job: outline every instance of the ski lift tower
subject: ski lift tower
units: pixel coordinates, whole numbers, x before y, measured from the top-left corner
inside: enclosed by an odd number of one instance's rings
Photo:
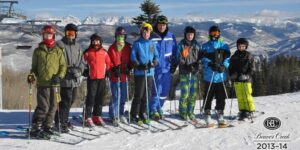
[[[0,0],[0,22],[5,18],[21,18],[26,20],[27,17],[23,15],[20,13],[16,13],[13,6],[15,5],[13,4],[18,4],[18,1],[6,1]]]

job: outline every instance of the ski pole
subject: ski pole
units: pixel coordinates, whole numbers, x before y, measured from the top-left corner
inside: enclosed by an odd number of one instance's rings
[[[242,84],[244,88],[243,87],[246,98],[246,100],[248,107],[249,113],[251,111],[250,108],[250,104],[249,103],[247,94],[248,88],[246,84],[246,82],[243,82]],[[250,117],[251,123],[254,123],[252,114],[251,112]]]
[[[234,97],[233,98],[234,90],[236,89],[234,88],[234,84],[233,87],[231,87],[231,96],[232,96],[232,98],[231,98],[231,102],[230,102],[230,114],[229,115],[230,115],[230,117],[232,117],[232,115],[231,115],[232,113],[231,113],[232,112],[232,103],[233,103],[233,99]],[[231,83],[232,84],[232,83]],[[232,86],[232,85],[231,86]]]
[[[199,74],[197,77],[198,81],[199,79],[198,85],[199,94],[202,92],[200,92],[201,88],[200,85]],[[198,94],[199,100],[199,109],[200,113],[198,114],[201,114],[201,103],[200,94],[199,96]]]
[[[85,108],[86,104],[85,106],[87,95],[87,79],[85,78],[83,78],[83,81],[85,81],[85,85],[83,82],[83,88],[82,86],[83,90],[82,105],[83,116],[82,117],[82,131],[84,131],[85,127],[85,124],[84,126],[86,115],[85,117],[86,113],[85,115],[86,111]],[[83,134],[84,136],[85,132],[83,132]]]
[[[57,105],[58,120],[58,123],[59,135],[61,134],[61,127],[60,114],[60,110],[59,103],[61,100],[60,101],[60,96],[58,91],[58,87],[60,86],[57,85],[52,86],[54,87],[55,96]]]
[[[130,118],[131,114],[130,116],[130,111],[131,111],[129,107],[130,107],[130,106],[129,102],[130,103],[129,99],[130,101],[129,96],[129,84],[128,77],[129,76],[125,75],[126,79],[126,89],[127,99],[128,113],[129,121],[128,119],[130,125],[131,116]]]
[[[226,87],[225,86],[223,74],[221,74],[222,82],[224,90],[225,91],[226,99],[229,99]]]
[[[28,120],[29,118],[28,123],[29,123],[28,134],[29,132],[28,137],[28,144],[30,142],[31,138],[30,134],[31,130],[31,114],[32,100],[32,83],[29,83],[29,102],[28,100],[29,113]]]
[[[147,74],[147,70],[144,71],[145,75],[145,84],[146,88],[145,86],[146,92],[146,96],[147,110],[147,116],[148,124],[148,128],[150,131],[150,120],[149,107],[148,92],[148,87]]]
[[[118,70],[117,70],[119,75],[118,80],[117,87],[118,85],[118,102],[117,111],[118,119],[118,123],[120,123],[120,105],[121,95],[120,80],[120,68],[119,66]]]
[[[200,111],[201,115],[203,112],[204,108],[205,108],[208,97],[212,83],[214,76],[215,72],[213,71],[212,77],[208,88],[204,102],[204,103]]]

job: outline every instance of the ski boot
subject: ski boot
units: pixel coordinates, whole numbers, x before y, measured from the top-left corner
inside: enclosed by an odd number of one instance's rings
[[[143,123],[145,124],[149,124],[149,123],[150,119],[149,121],[150,117],[148,120],[148,117],[146,113],[142,113],[144,114],[140,115],[140,117]]]
[[[188,117],[191,121],[195,121],[196,119],[196,118],[194,114],[195,113],[190,113],[189,112]]]
[[[160,119],[164,119],[164,113],[162,109],[161,108],[158,112],[160,116]]]
[[[224,118],[224,114],[223,110],[217,110],[216,112],[218,119],[217,117],[218,121],[218,124],[220,128],[226,128],[227,127],[227,123]]]
[[[241,110],[239,113],[239,115],[238,120],[241,121],[245,121],[245,120],[247,117],[247,111],[245,110]]]
[[[119,126],[119,122],[118,118],[113,118],[112,121],[113,126],[118,127]]]
[[[157,112],[152,112],[151,115],[151,119],[156,120],[158,121],[160,118],[160,114]]]
[[[204,117],[207,128],[212,127],[214,127],[214,123],[212,122],[211,115],[211,111],[209,110],[205,110],[204,115]]]
[[[120,122],[126,124],[128,124],[127,118],[123,115],[121,115],[120,118]]]
[[[131,119],[130,117],[132,123],[137,124],[139,126],[141,126],[143,123],[143,121],[136,115],[132,116],[131,115]]]
[[[59,132],[64,133],[69,133],[70,131],[70,130],[67,124],[63,124],[62,126],[61,124],[61,131]]]
[[[95,125],[92,120],[91,118],[87,118],[84,123],[85,126],[90,127],[94,127]]]
[[[73,130],[74,128],[73,124],[69,121],[68,120],[67,125],[68,129]]]
[[[182,120],[187,121],[188,119],[188,115],[185,113],[180,113],[179,115]]]
[[[35,138],[39,139],[40,135],[39,137],[40,133],[41,131],[42,133],[41,124],[39,124],[33,123],[32,127],[29,133],[27,134],[31,134],[29,135],[33,138]]]
[[[92,116],[92,120],[95,125],[100,126],[105,126],[106,125],[104,121],[101,117],[102,116]]]

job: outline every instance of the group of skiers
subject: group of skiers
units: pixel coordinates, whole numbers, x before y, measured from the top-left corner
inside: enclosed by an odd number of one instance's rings
[[[213,98],[216,98],[216,110],[219,124],[226,124],[223,116],[227,94],[224,82],[230,80],[234,82],[234,86],[238,100],[238,104],[240,112],[240,119],[248,117],[255,109],[252,96],[251,77],[254,70],[253,57],[247,50],[249,43],[244,37],[237,40],[237,50],[230,59],[230,48],[220,36],[221,32],[218,26],[211,26],[209,30],[209,41],[201,45],[196,40],[196,30],[188,25],[184,30],[184,38],[177,44],[175,36],[169,30],[167,16],[158,16],[154,27],[146,22],[140,26],[140,37],[131,45],[126,40],[127,35],[125,27],[118,27],[115,31],[115,41],[107,50],[102,47],[103,40],[97,33],[91,35],[89,47],[83,51],[76,40],[78,28],[73,23],[65,26],[65,35],[61,40],[55,41],[56,29],[50,25],[44,26],[42,30],[42,41],[33,53],[31,70],[26,82],[33,85],[37,79],[37,104],[32,121],[31,136],[38,136],[42,133],[53,135],[53,121],[55,122],[54,127],[59,128],[62,133],[67,133],[72,126],[68,118],[70,109],[76,98],[80,84],[82,76],[87,77],[87,94],[83,118],[86,126],[105,125],[102,115],[102,110],[106,86],[106,77],[110,79],[110,85],[112,97],[109,106],[109,116],[114,126],[120,122],[128,123],[124,113],[124,106],[128,96],[128,87],[131,70],[134,74],[134,95],[129,116],[130,120],[140,125],[149,123],[149,118],[158,120],[164,117],[162,108],[169,94],[172,76],[178,66],[179,70],[181,95],[179,105],[179,116],[185,120],[192,120],[196,119],[194,112],[195,103],[199,89],[199,83],[198,74],[203,70],[204,88],[203,113],[207,124],[211,125],[211,107]]]

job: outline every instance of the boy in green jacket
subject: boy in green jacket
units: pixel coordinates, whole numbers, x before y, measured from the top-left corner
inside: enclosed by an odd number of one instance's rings
[[[32,67],[30,73],[27,78],[27,82],[32,85],[35,81],[35,76],[37,80],[37,105],[33,115],[32,128],[30,134],[32,137],[41,138],[50,138],[51,135],[53,135],[52,126],[57,105],[58,97],[54,95],[58,93],[57,90],[61,80],[65,76],[66,72],[66,64],[63,52],[55,43],[55,36],[56,30],[53,26],[47,25],[42,28],[42,36],[43,40],[35,50],[34,49],[32,60]]]

